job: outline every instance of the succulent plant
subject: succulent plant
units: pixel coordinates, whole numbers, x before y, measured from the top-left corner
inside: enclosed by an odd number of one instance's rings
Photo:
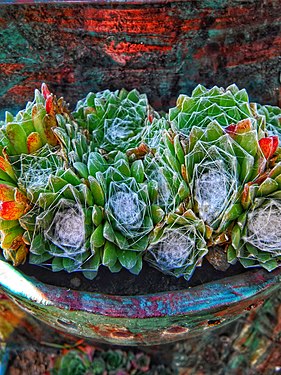
[[[101,265],[108,267],[111,272],[118,272],[123,267],[136,275],[142,270],[143,259],[162,271],[189,280],[207,253],[209,262],[219,268],[227,269],[226,253],[231,264],[238,260],[246,267],[261,265],[270,271],[281,264],[279,232],[279,221],[281,205],[281,149],[279,145],[280,109],[276,107],[262,106],[249,102],[247,92],[232,85],[225,89],[215,87],[209,90],[199,84],[190,97],[181,95],[167,117],[158,115],[150,106],[146,96],[135,90],[106,91],[90,94],[78,103],[72,115],[61,97],[58,101],[44,83],[40,92],[35,90],[35,100],[15,116],[8,113],[0,128],[0,220],[1,244],[5,258],[17,265],[28,259],[29,263],[51,267],[53,271],[83,272],[86,277],[93,279]]]
[[[24,231],[20,225],[19,220],[30,208],[29,202],[25,194],[24,194],[18,189],[17,182],[17,177],[13,167],[7,158],[0,156],[0,222],[1,246],[4,255],[7,260],[12,261],[15,266],[25,261],[28,251],[28,249],[24,241],[23,235]]]
[[[281,265],[281,237],[280,232],[281,200],[281,164],[279,161],[273,168],[268,170],[259,178],[252,182],[245,185],[241,200],[244,210],[239,217],[232,231],[232,244],[228,250],[228,258],[229,262],[235,262],[236,258],[246,267],[261,266],[270,271]]]
[[[153,203],[157,195],[157,188],[153,181],[147,181],[144,174],[144,168],[141,160],[136,160],[131,163],[126,155],[121,152],[117,153],[112,161],[108,161],[97,152],[90,152],[87,166],[88,174],[87,179],[94,198],[93,217],[93,223],[94,229],[91,238],[91,242],[94,247],[104,247],[102,263],[110,268],[112,272],[120,270],[122,266],[128,269],[133,273],[139,273],[142,266],[142,255],[148,246],[149,234],[152,231],[154,224],[161,220],[163,216],[161,209]],[[85,176],[80,164],[73,164],[78,173]]]
[[[76,109],[73,115],[78,124],[83,128],[87,129],[91,135],[92,140],[96,147],[109,151],[116,150],[125,151],[138,145],[147,123],[149,124],[156,114],[149,106],[146,94],[140,94],[136,89],[129,92],[124,89],[113,92],[108,90],[95,94],[90,92],[85,99],[78,101]]]
[[[146,257],[147,261],[165,273],[171,274],[178,277],[183,276],[188,280],[194,271],[195,267],[200,266],[203,258],[208,253],[206,241],[203,237],[208,237],[208,231],[204,224],[203,220],[200,220],[191,210],[187,210],[180,215],[175,213],[170,213],[164,222],[159,225],[154,229]]]
[[[279,107],[275,106],[266,105],[262,106],[263,105],[258,105],[257,107],[257,111],[258,115],[263,116],[265,117],[267,132],[268,130],[269,135],[277,135],[280,139],[281,131],[281,110]]]
[[[61,114],[65,116],[69,115],[68,109],[66,104],[62,98],[57,99],[49,90],[47,86],[43,83],[40,91],[36,89],[35,92],[35,97],[33,102],[28,102],[25,109],[19,112],[15,117],[7,111],[5,121],[0,130],[0,148],[6,150],[9,155],[30,154],[41,148],[45,143],[54,146],[59,144],[52,130],[57,124],[56,115]]]
[[[205,129],[193,127],[190,134],[187,154],[185,157],[185,161],[187,180],[190,187],[191,195],[190,203],[193,209],[205,223],[211,227],[216,233],[220,233],[229,227],[230,223],[240,215],[242,208],[239,199],[242,190],[245,183],[254,179],[262,172],[265,166],[265,159],[259,144],[257,132],[253,127],[250,120],[246,119],[239,122],[224,129],[215,121],[209,123]]]
[[[176,210],[179,205],[189,196],[190,191],[186,181],[186,171],[184,167],[185,149],[186,146],[179,134],[175,134],[171,129],[166,126],[162,129],[158,142],[158,146],[155,152],[148,152],[143,161],[145,173],[148,179],[154,180],[157,182],[158,192],[156,199],[157,204],[167,213]]]
[[[91,366],[91,362],[87,355],[81,351],[75,350],[71,350],[65,354],[58,357],[55,362],[54,366],[51,371],[51,375],[86,375]],[[97,373],[102,375],[102,372]]]
[[[191,96],[184,95],[180,95],[177,101],[175,108],[170,109],[169,114],[169,120],[173,123],[173,127],[182,134],[188,136],[193,126],[204,128],[211,122],[215,120],[220,126],[225,127],[233,123],[235,124],[244,119],[251,118],[254,122],[254,116],[249,101],[248,95],[245,89],[239,90],[237,86],[234,84],[225,89],[215,86],[209,90],[199,84],[193,91]]]
[[[79,180],[77,179],[75,186],[68,181],[72,179],[67,172],[59,176],[51,178],[45,193],[40,193],[37,201],[33,208],[25,215],[21,217],[20,224],[26,231],[24,235],[26,241],[30,246],[30,252],[29,263],[34,264],[51,264],[53,271],[59,271],[63,269],[69,272],[79,270],[86,272],[91,269],[93,277],[99,266],[100,255],[98,249],[93,249],[90,245],[90,236],[92,232],[92,211],[91,207],[93,203],[92,196],[88,188],[83,184],[78,184]]]

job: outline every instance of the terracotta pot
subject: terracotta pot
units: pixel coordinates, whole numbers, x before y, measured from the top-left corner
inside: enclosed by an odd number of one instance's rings
[[[0,4],[10,4],[0,7],[0,31],[2,35],[0,75],[1,91],[0,111],[10,110],[14,112],[22,107],[33,95],[33,90],[44,81],[57,93],[73,103],[84,96],[91,90],[114,89],[122,87],[135,88],[147,93],[152,104],[158,109],[166,109],[174,104],[179,93],[190,93],[197,83],[225,86],[234,82],[248,90],[253,100],[275,104],[279,103],[279,59],[281,39],[278,32],[280,25],[278,0],[271,1],[269,7],[265,1],[250,0],[240,5],[236,0],[213,2],[206,0],[199,2],[163,0],[124,0],[79,2],[38,1],[43,4],[30,5],[33,1],[10,1],[0,0]],[[0,261],[0,284],[2,289],[20,306],[48,324],[76,335],[110,343],[128,345],[148,345],[165,343],[189,337],[213,326],[229,322],[259,304],[280,286],[281,269],[271,273],[261,270],[251,270],[241,275],[206,284],[185,290],[151,295],[124,297],[80,292],[58,288],[32,280],[4,261]]]

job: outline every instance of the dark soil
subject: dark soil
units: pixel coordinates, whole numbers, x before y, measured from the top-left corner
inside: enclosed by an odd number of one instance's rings
[[[177,279],[175,276],[166,275],[145,263],[141,272],[138,276],[132,274],[124,269],[117,273],[111,273],[106,267],[100,267],[97,277],[93,280],[86,279],[81,272],[77,272],[70,274],[63,271],[55,273],[49,269],[28,264],[23,265],[19,267],[26,275],[34,277],[38,280],[47,284],[63,287],[70,289],[75,289],[80,291],[95,292],[116,295],[137,295],[155,293],[169,291],[180,290],[199,285],[212,281],[239,274],[246,271],[238,262],[235,266],[230,266],[226,272],[217,270],[206,260],[204,260],[202,267],[198,267],[189,282],[182,277]]]

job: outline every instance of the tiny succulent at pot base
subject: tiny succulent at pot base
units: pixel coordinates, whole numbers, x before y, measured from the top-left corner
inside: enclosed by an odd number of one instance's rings
[[[208,89],[199,84],[190,96],[182,95],[178,98],[176,107],[161,116],[150,106],[147,97],[136,90],[103,91],[99,93],[89,93],[86,98],[78,102],[75,111],[71,114],[62,98],[57,99],[43,83],[41,91],[35,90],[35,99],[15,116],[7,112],[0,128],[0,219],[1,245],[4,257],[16,266],[28,259],[29,263],[49,267],[54,271],[81,272],[91,280],[96,276],[100,266],[108,267],[111,272],[119,272],[123,267],[136,275],[141,272],[144,260],[163,272],[189,280],[205,258],[219,270],[227,270],[229,265],[238,261],[245,267],[261,266],[270,271],[281,265],[281,239],[279,235],[281,211],[281,150],[279,143],[281,109],[277,107],[263,106],[250,102],[246,90],[239,90],[235,84],[225,89],[216,87]],[[109,362],[119,363],[115,352]],[[105,360],[101,356],[99,366],[105,366]]]

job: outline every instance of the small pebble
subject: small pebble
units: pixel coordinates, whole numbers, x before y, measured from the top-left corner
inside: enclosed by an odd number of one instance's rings
[[[77,277],[75,277],[71,279],[70,282],[72,286],[78,288],[81,284],[81,280]]]

